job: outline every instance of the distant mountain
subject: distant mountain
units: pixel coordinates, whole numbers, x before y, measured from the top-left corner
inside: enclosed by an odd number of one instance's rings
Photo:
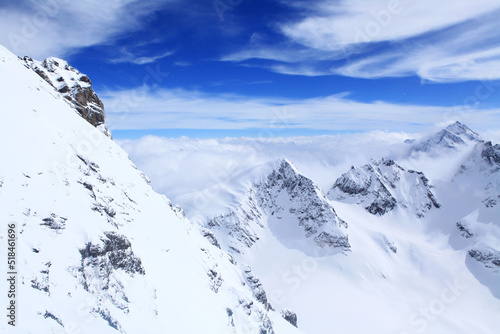
[[[259,239],[265,229],[269,229],[283,244],[310,254],[318,247],[325,253],[331,253],[337,250],[348,250],[350,246],[346,232],[347,223],[340,219],[320,188],[312,181],[304,176],[287,160],[281,160],[269,165],[265,174],[260,180],[254,182],[228,212],[209,219],[206,225],[229,251],[240,253],[245,253]]]
[[[409,143],[412,144],[411,152],[419,152],[436,153],[437,150],[442,149],[453,150],[459,147],[482,141],[480,136],[465,125],[457,121],[438,132],[432,135],[414,143]]]
[[[423,217],[425,213],[434,208],[440,207],[432,191],[433,187],[423,173],[405,169],[397,164],[392,160],[383,160],[377,162],[374,161],[359,168],[352,168],[337,179],[331,190],[327,194],[328,198],[339,201],[361,205],[370,213],[381,216],[393,210],[397,207],[410,210],[418,217]]]
[[[82,117],[109,137],[112,137],[105,123],[105,116],[104,105],[92,88],[91,81],[87,75],[81,73],[63,60],[55,57],[50,57],[41,62],[32,59],[26,56],[23,59],[27,67],[31,69],[58,91],[65,99]]]

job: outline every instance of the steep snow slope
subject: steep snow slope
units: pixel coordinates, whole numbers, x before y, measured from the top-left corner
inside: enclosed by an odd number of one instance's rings
[[[372,214],[377,215],[383,215],[391,211],[397,207],[409,210],[418,217],[423,217],[425,213],[434,208],[439,208],[440,206],[431,190],[433,187],[423,173],[410,170],[406,170],[391,160],[383,160],[378,162],[374,161],[359,168],[352,167],[351,170],[344,174],[337,180],[332,188],[328,193],[328,197],[333,200],[344,201],[347,203],[362,204],[365,209]]]
[[[17,332],[22,333],[240,333],[295,333],[300,332],[282,317],[279,311],[271,311],[268,305],[258,300],[263,288],[245,266],[240,266],[231,256],[210,243],[185,217],[181,209],[172,206],[169,200],[153,191],[147,179],[130,161],[126,153],[107,137],[76,114],[57,91],[6,49],[0,46],[0,86],[2,118],[0,125],[0,184],[1,258],[7,260],[6,223],[15,223],[17,232]],[[4,318],[0,324],[1,333],[12,332]],[[1,299],[6,306],[6,295]],[[2,282],[3,293],[7,289]]]

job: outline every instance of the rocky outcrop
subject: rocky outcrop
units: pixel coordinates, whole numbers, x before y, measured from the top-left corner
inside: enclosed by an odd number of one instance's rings
[[[259,279],[253,274],[251,268],[247,267],[243,269],[245,280],[248,285],[252,291],[255,298],[264,305],[267,309],[271,308],[271,306],[268,301],[266,293]]]
[[[457,221],[456,226],[459,232],[462,237],[468,239],[474,237],[475,235],[467,226],[464,222],[458,222]]]
[[[477,194],[481,194],[481,201],[485,207],[490,208],[497,207],[500,202],[500,145],[494,145],[490,142],[481,142],[476,144],[473,151],[462,165],[454,179],[455,182],[472,182],[474,187],[483,187],[483,191]]]
[[[286,320],[291,324],[296,327],[297,327],[297,316],[295,312],[288,310],[283,310],[281,313],[282,317]]]
[[[366,211],[374,215],[382,216],[399,206],[399,207],[412,210],[417,217],[423,217],[425,213],[434,208],[439,208],[440,206],[431,190],[433,187],[423,173],[411,170],[406,170],[391,160],[372,161],[372,162],[359,168],[352,167],[349,171],[338,178],[332,188],[328,193],[329,199],[363,205]]]
[[[497,273],[500,271],[500,252],[496,250],[490,249],[471,249],[468,253],[469,256],[475,260],[483,264],[487,268],[491,270],[492,272]]]
[[[105,114],[104,105],[92,88],[91,82],[88,76],[79,72],[79,71],[69,65],[66,61],[53,57],[48,58],[41,62],[36,61],[26,55],[23,59],[27,67],[31,69],[52,86],[56,89],[78,114],[109,137],[112,137],[105,123]]]

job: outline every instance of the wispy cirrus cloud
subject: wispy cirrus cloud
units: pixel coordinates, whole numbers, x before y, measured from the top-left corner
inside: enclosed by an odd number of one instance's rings
[[[10,3],[1,3],[0,8],[0,43],[18,55],[30,55],[35,58],[41,59],[50,56],[58,56],[63,57],[79,48],[110,42],[122,33],[137,30],[147,22],[147,16],[161,8],[172,0],[165,0],[156,1],[150,0],[141,1],[135,0],[117,0],[101,1],[97,0],[79,1],[60,0],[38,1],[22,0]]]
[[[480,0],[476,2],[444,0],[438,3],[428,0],[380,0],[370,1],[351,0],[311,2],[295,1],[290,4],[305,14],[295,21],[278,23],[276,28],[284,40],[278,44],[252,38],[247,48],[224,56],[222,60],[231,61],[253,66],[252,59],[268,60],[271,64],[263,64],[261,60],[257,66],[267,67],[278,73],[305,75],[325,75],[338,74],[346,76],[366,78],[395,77],[418,75],[425,79],[438,82],[471,80],[500,79],[500,51],[497,47],[500,43],[500,20],[500,2],[492,0]]]
[[[110,63],[116,64],[119,63],[129,63],[133,64],[140,65],[148,64],[156,62],[156,61],[167,57],[173,55],[176,51],[167,51],[157,55],[151,56],[140,56],[136,54],[125,49],[121,49],[121,56],[110,60]]]

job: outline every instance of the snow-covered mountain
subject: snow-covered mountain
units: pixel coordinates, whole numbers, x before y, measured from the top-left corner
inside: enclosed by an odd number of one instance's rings
[[[463,146],[480,141],[482,141],[480,136],[465,125],[457,121],[436,133],[423,139],[418,142],[412,144],[411,151],[412,153],[423,152],[430,154],[436,154],[443,148],[451,150],[454,150],[458,147]]]
[[[482,197],[481,200],[486,207],[493,207],[500,204],[500,145],[494,145],[490,142],[481,142],[477,144],[472,152],[460,167],[459,171],[455,177],[455,182],[460,183],[469,181],[473,181],[476,188],[482,188],[482,193],[475,194]]]
[[[243,191],[233,207],[225,213],[209,219],[205,226],[212,231],[225,247],[225,249],[238,253],[243,253],[261,238],[264,229],[269,229],[280,242],[288,247],[299,250],[307,254],[313,254],[315,249],[319,247],[326,253],[331,253],[341,250],[348,250],[350,246],[346,232],[347,223],[339,218],[331,204],[326,198],[322,190],[309,179],[304,176],[288,161],[283,159],[257,168],[264,171],[260,173],[259,179],[252,182],[248,188]]]
[[[362,205],[369,213],[376,215],[383,215],[391,211],[397,207],[410,210],[418,217],[423,217],[425,213],[434,208],[439,208],[440,205],[432,192],[433,187],[423,173],[411,170],[406,170],[397,164],[392,160],[386,160],[382,159],[381,161],[374,161],[359,168],[352,167],[349,171],[338,178],[332,188],[328,193],[328,197],[333,200]]]
[[[63,60],[55,57],[50,57],[41,62],[32,59],[26,56],[23,59],[26,65],[57,90],[74,109],[85,119],[100,130],[110,138],[111,134],[105,123],[105,116],[104,105],[92,88],[90,78],[86,75],[81,73]]]
[[[66,91],[61,92],[26,66],[24,62],[0,46],[0,86],[3,120],[0,124],[0,221],[15,225],[17,236],[17,291],[17,320],[15,328],[2,321],[0,326],[2,334],[16,331],[22,333],[300,333],[292,323],[297,320],[292,312],[270,307],[263,298],[264,288],[248,266],[236,263],[231,255],[211,244],[202,234],[197,226],[186,219],[181,208],[173,206],[166,197],[155,192],[144,174],[138,170],[119,146],[75,112],[66,99]],[[72,74],[79,75],[63,62],[53,59],[46,62],[50,73],[59,76],[61,65]],[[3,224],[1,258],[7,260],[6,228]],[[88,86],[79,83],[72,88]]]
[[[347,169],[333,144],[324,144],[320,155],[331,154],[303,173],[283,151],[283,158],[243,164],[224,153],[224,164],[208,163],[206,152],[195,147],[201,159],[186,153],[178,142],[177,153],[190,161],[204,161],[203,170],[197,164],[194,173],[207,173],[210,184],[200,181],[196,191],[179,183],[174,202],[182,198],[184,210],[153,190],[150,181],[130,160],[127,154],[105,134],[104,111],[89,92],[91,111],[103,116],[87,118],[76,106],[79,88],[90,88],[90,82],[64,61],[52,58],[42,63],[18,58],[0,46],[0,89],[3,117],[0,126],[0,220],[17,226],[17,333],[37,333],[285,333],[496,333],[499,327],[500,297],[500,147],[483,139],[459,122],[410,145],[426,148],[374,161],[340,175]],[[1,234],[0,258],[7,259],[6,229]],[[367,148],[355,164],[360,165],[371,160]],[[308,140],[308,151],[325,137]],[[343,141],[342,154],[347,154],[351,137]],[[0,331],[9,333],[13,328],[2,321]],[[409,146],[401,142],[408,137],[394,136],[403,149]],[[293,147],[295,143],[275,141],[279,146]],[[261,142],[259,148],[275,145],[271,140]],[[168,160],[181,159],[170,151]],[[248,150],[233,149],[238,154],[247,154]],[[217,146],[218,140],[211,140],[209,146]],[[320,176],[329,180],[315,181]]]

